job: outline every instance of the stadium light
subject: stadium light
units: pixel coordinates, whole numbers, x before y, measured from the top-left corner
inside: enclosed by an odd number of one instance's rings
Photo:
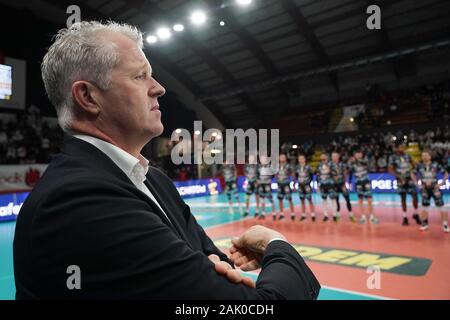
[[[158,38],[154,35],[150,35],[146,37],[146,39],[147,43],[152,44],[156,43],[158,40]]]
[[[181,129],[177,129],[174,131],[178,134],[179,134],[183,131]]]
[[[170,38],[172,34],[171,33],[169,29],[165,27],[164,27],[157,29],[157,33],[156,33],[161,40],[165,40]]]
[[[173,30],[176,32],[182,32],[184,29],[184,25],[182,24],[176,24],[173,26]]]
[[[293,149],[297,149],[298,147],[299,146],[294,144],[292,147]]]
[[[220,21],[219,25],[222,27],[225,26],[225,22],[224,21]]]
[[[217,132],[213,132],[211,135],[213,136],[211,137],[216,137],[218,135]]]
[[[198,136],[199,135],[202,133],[198,130],[197,130],[193,133]]]
[[[222,136],[221,135],[217,135],[216,138],[217,140],[221,140],[222,138]]]
[[[351,116],[349,120],[351,120],[349,121],[353,123],[354,122],[354,118],[352,117]]]
[[[190,19],[192,23],[196,25],[200,25],[206,22],[206,16],[205,12],[198,10],[199,11],[194,11],[191,15]]]
[[[236,0],[236,3],[239,5],[244,6],[248,5],[252,3],[252,0]]]

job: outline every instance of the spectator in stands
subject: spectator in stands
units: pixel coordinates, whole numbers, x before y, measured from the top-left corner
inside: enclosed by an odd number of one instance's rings
[[[6,156],[6,163],[9,164],[16,164],[17,162],[17,152],[16,147],[12,144],[10,144],[7,149]]]

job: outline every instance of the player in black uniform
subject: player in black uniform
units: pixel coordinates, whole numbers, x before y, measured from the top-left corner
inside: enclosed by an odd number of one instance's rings
[[[302,213],[300,221],[304,221],[306,219],[306,212],[305,199],[309,201],[310,212],[312,221],[315,222],[316,219],[312,197],[312,190],[311,186],[313,175],[313,169],[306,162],[306,156],[301,153],[298,157],[298,163],[295,174],[297,182],[297,187],[301,203]]]
[[[228,198],[229,206],[229,213],[232,214],[234,213],[232,199],[233,196],[238,204],[239,208],[239,209],[242,215],[242,208],[241,206],[237,188],[236,169],[236,168],[234,164],[227,161],[223,166],[222,169],[222,173],[224,177],[225,183],[225,192]]]
[[[443,182],[439,183],[438,178],[438,174],[445,171],[440,164],[431,160],[431,152],[425,149],[422,153],[422,160],[415,168],[414,174],[411,173],[411,177],[416,184],[420,187],[422,198],[422,203],[423,209],[421,218],[422,222],[420,229],[422,231],[428,230],[428,208],[430,205],[432,199],[434,199],[435,206],[441,209],[442,228],[444,232],[448,233],[450,232],[448,224],[448,213],[443,209],[444,205],[442,194],[440,188],[448,178],[448,171],[445,172]]]
[[[418,199],[416,186],[413,181],[411,177],[411,173],[413,172],[414,165],[412,161],[411,157],[404,152],[405,149],[403,143],[396,144],[395,153],[389,158],[389,173],[395,176],[397,183],[397,190],[401,197],[401,202],[403,213],[403,218],[402,225],[406,226],[410,224],[407,215],[407,204],[406,202],[407,194],[411,194],[414,211],[412,216],[416,223],[420,225],[421,223],[419,214],[417,213],[418,209]]]
[[[259,203],[258,186],[257,182],[258,178],[258,168],[257,159],[253,154],[249,155],[249,160],[244,169],[245,175],[247,180],[246,193],[246,208],[244,216],[248,216],[249,212],[250,198],[252,194],[255,194],[256,206],[255,216],[259,211]]]
[[[370,216],[370,222],[373,224],[378,224],[379,220],[375,217],[373,209],[372,201],[371,182],[368,175],[368,163],[367,159],[363,157],[363,152],[360,150],[356,150],[354,153],[354,160],[351,160],[349,165],[350,169],[350,174],[349,178],[350,186],[352,186],[351,181],[352,175],[354,175],[356,180],[355,183],[358,196],[358,201],[359,207],[361,214],[360,223],[365,224],[367,219],[364,208],[364,199],[367,199],[367,204],[368,212]]]
[[[295,219],[294,208],[292,198],[292,191],[290,186],[292,173],[291,166],[287,162],[287,158],[286,154],[280,154],[279,159],[279,166],[278,171],[276,174],[276,179],[278,187],[277,197],[279,201],[279,205],[280,211],[279,220],[284,219],[284,210],[283,201],[284,199],[288,200],[291,213],[291,217]],[[274,218],[275,221],[275,215]]]
[[[352,222],[356,221],[352,211],[352,206],[350,202],[350,195],[346,185],[347,178],[347,174],[348,170],[346,165],[340,161],[340,157],[339,153],[335,151],[336,152],[332,152],[331,170],[332,176],[334,180],[336,193],[336,197],[337,211],[339,214],[340,210],[339,195],[341,192],[346,202],[347,208],[349,214],[349,218]]]
[[[272,193],[271,185],[273,176],[274,176],[274,172],[271,166],[267,157],[265,156],[260,156],[260,164],[258,168],[258,191],[260,199],[260,213],[258,219],[265,219],[265,213],[266,199],[268,199],[271,205],[271,212],[274,217],[275,209]]]
[[[336,192],[335,188],[334,181],[331,174],[331,168],[330,163],[328,159],[328,155],[326,153],[322,153],[320,157],[321,157],[321,163],[317,166],[316,173],[317,180],[318,186],[317,190],[321,194],[323,210],[324,217],[323,218],[323,222],[329,221],[328,212],[329,207],[331,207],[334,222],[338,221],[336,201]]]

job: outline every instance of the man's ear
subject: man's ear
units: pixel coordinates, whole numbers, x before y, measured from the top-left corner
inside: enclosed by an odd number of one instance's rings
[[[77,81],[72,84],[72,97],[82,109],[86,112],[91,115],[98,115],[101,110],[101,106],[99,102],[97,91],[100,91],[97,87],[90,83],[86,81]]]

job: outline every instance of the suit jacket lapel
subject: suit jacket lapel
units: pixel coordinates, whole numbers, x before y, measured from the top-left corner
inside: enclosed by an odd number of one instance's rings
[[[75,157],[79,157],[89,160],[87,161],[106,173],[104,174],[112,175],[136,188],[133,183],[128,177],[108,156],[91,144],[75,137],[65,134],[64,139],[65,139],[62,151],[63,152]],[[170,222],[167,217],[151,199],[144,193],[139,190],[138,191],[145,195],[144,199],[150,204],[154,211],[161,219],[167,225],[179,235],[179,237],[187,241],[187,237],[173,216]],[[165,204],[153,186],[146,180],[145,183],[169,217],[169,211],[164,204]]]
[[[144,183],[145,183],[148,188],[165,212],[169,218],[172,225],[175,230],[182,239],[185,240],[188,245],[192,248],[189,241],[187,236],[180,224],[177,218],[166,204],[166,203],[167,202],[162,199],[160,194],[153,185],[149,179],[146,179]],[[165,214],[161,212],[161,216]],[[158,210],[160,212],[159,207]],[[156,204],[155,207],[157,207]]]

